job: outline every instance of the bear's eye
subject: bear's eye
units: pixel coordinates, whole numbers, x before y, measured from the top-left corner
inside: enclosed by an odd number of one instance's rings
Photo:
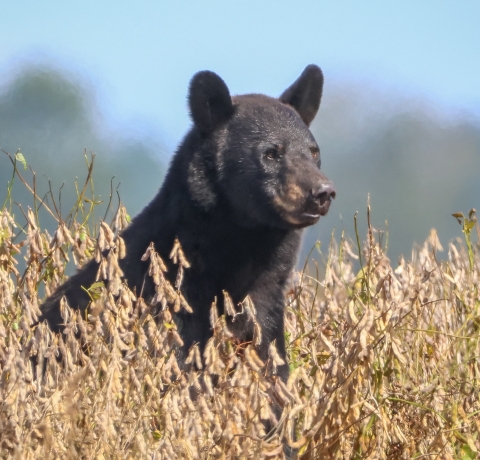
[[[265,157],[270,160],[272,160],[276,159],[279,155],[278,156],[278,151],[274,148],[268,148],[264,153]]]
[[[313,159],[317,160],[319,157],[319,153],[320,153],[318,148],[314,147],[313,147],[309,150],[311,150],[311,155]]]

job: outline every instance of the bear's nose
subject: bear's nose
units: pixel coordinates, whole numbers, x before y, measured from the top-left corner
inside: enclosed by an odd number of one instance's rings
[[[310,191],[311,198],[323,205],[325,202],[330,201],[335,198],[336,194],[335,188],[332,183],[322,183],[314,187]]]

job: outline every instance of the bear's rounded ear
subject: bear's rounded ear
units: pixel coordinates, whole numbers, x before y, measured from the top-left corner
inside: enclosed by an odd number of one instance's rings
[[[221,124],[229,120],[233,114],[234,110],[229,90],[224,81],[216,74],[210,71],[201,71],[194,75],[190,83],[189,94],[189,105],[192,120],[202,133],[207,134],[213,131]]]
[[[314,118],[318,110],[322,94],[324,78],[321,69],[317,66],[313,64],[307,66],[300,76],[290,87],[286,89],[280,97],[280,101],[293,107],[298,113],[302,119],[308,126]]]

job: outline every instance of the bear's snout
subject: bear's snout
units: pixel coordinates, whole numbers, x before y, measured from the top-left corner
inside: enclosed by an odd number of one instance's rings
[[[322,216],[326,215],[329,209],[332,198],[333,200],[336,196],[336,192],[333,184],[321,182],[316,186],[311,189],[309,195],[308,199],[311,211],[315,210]]]
[[[321,209],[320,214],[325,215],[330,205],[331,200],[336,197],[336,192],[333,183],[322,183],[310,190],[310,197],[320,205]]]

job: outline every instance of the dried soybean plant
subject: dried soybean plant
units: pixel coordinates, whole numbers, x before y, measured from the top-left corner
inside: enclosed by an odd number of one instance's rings
[[[434,229],[424,245],[413,252],[411,263],[401,259],[398,267],[393,268],[374,237],[374,230],[370,227],[363,254],[356,255],[347,241],[342,240],[339,249],[334,243],[330,249],[322,300],[315,299],[315,284],[309,290],[302,286],[304,296],[297,296],[294,306],[288,317],[290,330],[295,330],[297,335],[292,341],[300,375],[306,372],[310,381],[303,379],[301,404],[300,437],[295,443],[305,459],[325,458],[421,458],[432,455],[441,458],[477,458],[480,447],[479,354],[480,301],[479,294],[479,247],[469,246],[473,260],[459,241],[449,244],[447,261],[439,261],[437,254],[442,248]],[[363,263],[358,274],[353,273],[350,258],[362,257]],[[299,390],[298,384],[292,382],[292,388]],[[296,379],[296,369],[289,379]]]
[[[178,241],[169,256],[179,267],[174,286],[165,278],[165,263],[151,245],[143,256],[157,290],[149,302],[133,294],[124,283],[118,261],[126,252],[120,234],[130,218],[121,204],[111,224],[95,225],[84,218],[92,213],[71,212],[82,219],[59,220],[53,237],[39,227],[36,210],[25,211],[25,228],[6,205],[0,211],[0,457],[5,458],[119,458],[192,459],[283,458],[283,443],[292,444],[301,459],[422,458],[475,458],[480,449],[479,355],[480,304],[479,297],[479,248],[472,238],[476,216],[460,217],[467,245],[457,240],[447,247],[445,260],[439,259],[440,243],[434,230],[424,245],[413,250],[411,261],[403,259],[393,268],[370,225],[364,246],[360,250],[343,236],[338,244],[332,240],[327,257],[325,278],[319,279],[300,272],[292,283],[286,314],[286,336],[291,373],[287,385],[275,376],[276,367],[283,363],[272,343],[267,363],[260,360],[253,344],[238,344],[214,305],[211,310],[212,337],[201,356],[199,348],[194,346],[183,363],[177,361],[176,348],[182,344],[175,315],[181,309],[190,309],[181,292],[182,273],[190,267]],[[40,301],[65,280],[65,266],[71,256],[78,267],[94,256],[100,264],[96,283],[86,288],[92,300],[86,317],[62,304],[65,332],[55,336],[44,323],[31,328],[38,316]],[[232,304],[225,314],[247,313],[255,322],[255,307],[248,297],[238,309]],[[26,269],[22,275],[17,268],[19,259],[25,258]],[[275,405],[285,408],[281,417],[271,408]],[[276,428],[267,433],[267,425]]]

